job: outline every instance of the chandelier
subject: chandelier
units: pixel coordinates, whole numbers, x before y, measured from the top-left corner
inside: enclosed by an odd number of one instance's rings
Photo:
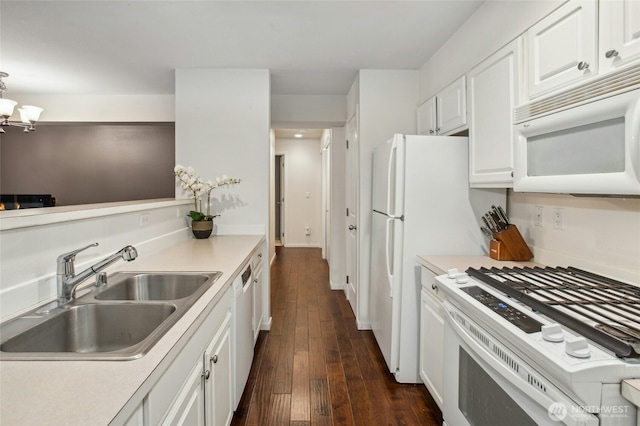
[[[9,119],[12,115],[17,102],[9,99],[4,99],[4,93],[8,90],[2,79],[10,74],[0,71],[0,127],[0,133],[6,133],[2,127],[11,126],[15,126],[23,128],[25,132],[35,131],[35,124],[38,120],[43,109],[37,106],[25,105],[18,109],[21,121],[9,121]]]

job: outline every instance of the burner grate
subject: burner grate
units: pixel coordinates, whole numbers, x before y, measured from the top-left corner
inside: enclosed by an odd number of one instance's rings
[[[525,267],[523,268],[470,268],[466,271],[475,278],[499,290],[593,341],[611,350],[619,357],[640,357],[640,321],[640,288],[605,277],[575,268]]]

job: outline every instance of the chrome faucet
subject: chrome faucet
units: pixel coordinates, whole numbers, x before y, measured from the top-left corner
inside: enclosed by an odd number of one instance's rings
[[[58,256],[57,261],[57,285],[58,305],[61,306],[75,299],[77,286],[84,281],[120,259],[127,261],[131,261],[137,258],[138,254],[135,248],[129,245],[86,269],[76,275],[74,263],[76,254],[89,248],[100,245],[97,242],[84,247]]]

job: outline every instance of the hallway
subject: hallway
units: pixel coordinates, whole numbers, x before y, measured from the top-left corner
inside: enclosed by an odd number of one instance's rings
[[[254,361],[245,391],[231,425],[441,425],[442,419],[440,411],[423,385],[398,385],[387,369],[372,332],[357,330],[353,313],[342,291],[330,291],[328,265],[321,257],[321,250],[313,248],[291,248],[277,247],[277,256],[271,270],[271,308],[273,323],[270,332],[262,331],[257,343]]]

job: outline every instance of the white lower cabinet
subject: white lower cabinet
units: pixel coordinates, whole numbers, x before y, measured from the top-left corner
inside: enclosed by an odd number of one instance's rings
[[[230,315],[228,315],[225,322],[208,347],[204,355],[205,373],[204,372],[205,384],[204,388],[205,410],[206,425],[230,425],[233,416],[231,371],[232,367],[231,348]]]
[[[198,360],[189,374],[186,382],[175,399],[169,412],[163,421],[161,425],[172,426],[176,425],[185,426],[201,426],[205,425],[204,409],[205,403],[203,381],[202,360]]]
[[[427,268],[421,267],[422,282],[420,319],[421,323],[420,334],[420,376],[431,395],[442,411],[443,405],[443,386],[444,382],[443,371],[444,317],[444,308],[441,295],[435,283],[435,274]]]
[[[233,362],[231,355],[231,289],[228,288],[214,306],[202,314],[202,320],[199,327],[195,330],[147,395],[145,401],[144,424],[155,425],[179,425],[190,426],[194,425],[223,426],[229,425],[233,417],[231,381]]]

